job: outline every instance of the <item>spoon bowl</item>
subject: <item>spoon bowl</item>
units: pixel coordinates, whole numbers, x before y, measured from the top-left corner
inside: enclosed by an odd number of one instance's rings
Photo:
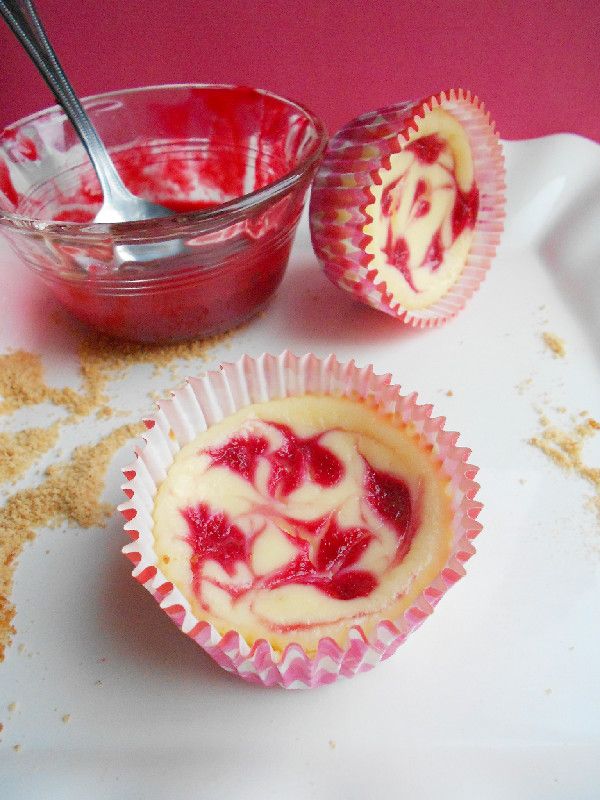
[[[230,328],[263,309],[283,277],[303,201],[327,141],[324,127],[312,113],[296,103],[261,90],[234,86],[194,84],[150,87],[109,93],[82,100],[87,112],[109,150],[126,186],[136,195],[170,210],[171,216],[115,223],[95,221],[103,199],[101,186],[82,145],[64,112],[56,106],[21,120],[0,133],[0,232],[7,238],[19,262],[34,270],[64,306],[85,323],[114,336],[149,342],[176,340],[208,335]],[[130,248],[164,247],[175,240],[185,246],[170,257],[146,260],[126,258]]]

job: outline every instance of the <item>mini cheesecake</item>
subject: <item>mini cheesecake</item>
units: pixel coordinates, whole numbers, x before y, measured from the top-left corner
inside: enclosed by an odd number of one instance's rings
[[[236,630],[250,645],[265,638],[279,652],[294,641],[313,654],[322,638],[330,637],[343,647],[353,626],[360,626],[367,637],[382,620],[398,619],[439,574],[450,557],[453,536],[450,484],[433,449],[407,424],[385,414],[368,401],[359,398],[307,395],[273,400],[246,406],[199,434],[178,452],[156,494],[152,515],[154,546],[161,572],[186,598],[196,619],[209,622],[222,634]],[[392,167],[388,188],[399,178],[399,167]],[[416,183],[424,173],[413,161]],[[436,163],[450,160],[440,152]]]
[[[498,139],[480,103],[461,91],[438,95],[419,103],[398,105],[367,114],[351,122],[332,139],[314,185],[311,203],[311,231],[314,248],[328,276],[337,284],[373,306],[414,325],[435,324],[457,313],[483,278],[502,230],[504,175],[502,156]]]

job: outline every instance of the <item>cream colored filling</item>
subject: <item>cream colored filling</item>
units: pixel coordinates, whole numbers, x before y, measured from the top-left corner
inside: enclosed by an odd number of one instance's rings
[[[398,618],[444,566],[451,544],[451,514],[447,479],[442,476],[436,458],[421,445],[411,426],[401,426],[361,401],[342,398],[307,396],[251,405],[210,428],[179,452],[157,494],[153,515],[155,544],[159,567],[188,600],[196,617],[211,621],[222,634],[234,628],[250,643],[264,637],[278,650],[295,641],[311,652],[324,635],[344,643],[349,627],[359,623],[368,634],[381,619]],[[378,585],[368,596],[347,600],[335,599],[312,585],[288,584],[271,589],[255,587],[234,598],[227,588],[247,589],[258,576],[270,574],[288,565],[299,552],[284,532],[298,532],[286,518],[312,521],[335,512],[339,525],[367,527],[374,536],[353,569],[367,570],[377,577]],[[281,434],[262,420],[288,425],[298,436],[307,437],[323,433],[319,443],[331,450],[344,464],[344,477],[335,485],[326,489],[308,479],[284,499],[271,499],[267,487],[269,464],[260,458],[254,484],[224,466],[215,466],[204,450],[224,444],[235,432],[267,436],[273,449],[281,445]],[[191,549],[186,540],[189,530],[180,510],[206,502],[214,511],[225,511],[251,543],[250,565],[238,561],[231,576],[215,561],[203,562],[199,594],[192,587]],[[397,533],[378,516],[364,498],[365,459],[376,469],[401,478],[408,485],[419,526],[407,556],[398,564],[394,562],[398,543]],[[313,564],[318,543],[314,536],[307,535]]]
[[[374,257],[368,266],[376,269],[380,280],[384,281],[396,302],[409,309],[427,307],[445,295],[462,273],[473,237],[473,228],[466,228],[453,242],[452,227],[452,211],[456,194],[456,186],[452,174],[461,190],[468,193],[473,183],[473,162],[469,142],[462,125],[450,114],[437,107],[418,120],[418,131],[411,130],[408,144],[425,136],[436,134],[447,143],[435,164],[421,164],[413,152],[405,149],[391,156],[389,169],[381,173],[382,183],[370,186],[374,201],[365,210],[373,221],[362,228],[371,239],[365,250]],[[408,266],[415,292],[398,269],[390,265],[385,249],[389,225],[391,225],[394,243],[402,236],[407,242],[410,254]],[[439,229],[444,253],[440,266],[434,271],[422,263],[434,235]],[[426,198],[430,204],[429,212],[421,217],[415,216],[413,202],[419,180],[427,184]],[[382,214],[382,197],[387,187],[401,180],[391,218]]]

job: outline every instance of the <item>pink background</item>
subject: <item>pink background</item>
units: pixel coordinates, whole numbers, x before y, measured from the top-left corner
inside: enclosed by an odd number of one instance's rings
[[[68,74],[81,96],[111,89],[165,82],[239,82],[263,87],[303,102],[324,119],[331,132],[356,114],[393,102],[423,96],[444,88],[463,86],[477,93],[490,109],[503,138],[524,138],[556,132],[575,132],[600,141],[600,0],[484,0],[399,2],[395,0],[289,0],[285,2],[254,2],[250,0],[74,0],[38,0],[39,11]],[[1,83],[0,88],[0,126],[52,103],[49,92],[4,24],[0,26]]]

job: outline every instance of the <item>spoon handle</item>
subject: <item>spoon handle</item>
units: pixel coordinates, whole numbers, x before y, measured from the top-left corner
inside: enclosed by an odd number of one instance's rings
[[[31,0],[0,0],[0,12],[11,29],[34,63],[73,125],[87,152],[99,180],[105,201],[111,201],[116,195],[126,197],[130,194],[120,178],[112,160],[91,121],[80,102],[62,68],[46,34],[40,19]]]

